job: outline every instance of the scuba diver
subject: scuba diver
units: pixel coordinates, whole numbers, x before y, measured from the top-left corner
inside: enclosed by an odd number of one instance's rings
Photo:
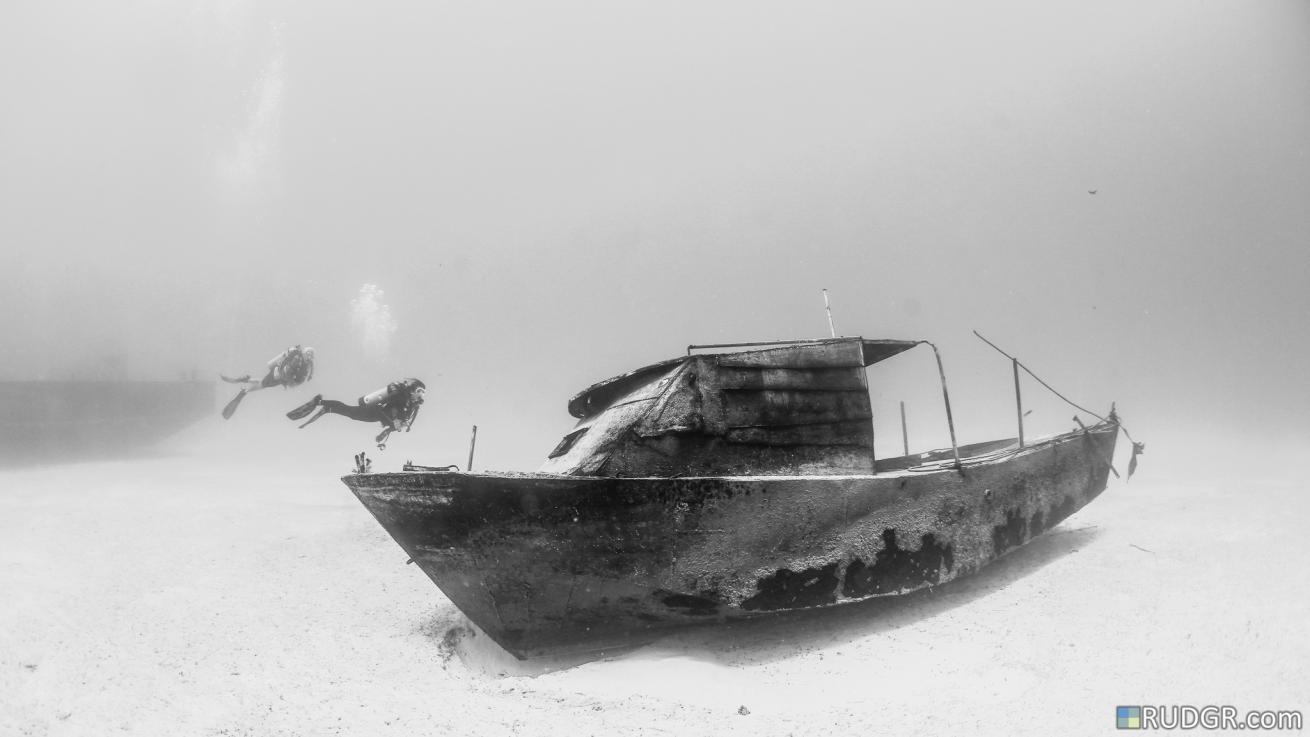
[[[222,415],[224,419],[228,419],[233,415],[241,401],[248,393],[276,386],[287,388],[298,386],[310,380],[313,376],[315,353],[313,347],[302,347],[298,344],[285,350],[267,363],[267,373],[259,380],[253,380],[249,374],[234,379],[220,374],[220,378],[227,382],[245,385],[231,401],[223,408]]]
[[[408,431],[424,401],[425,387],[423,381],[413,378],[390,383],[385,387],[359,398],[354,405],[334,400],[324,400],[321,394],[287,413],[288,420],[301,420],[316,408],[319,412],[299,426],[303,428],[328,413],[339,414],[354,420],[365,422],[380,422],[384,429],[375,439],[379,449],[385,449],[386,440],[393,431],[400,430]]]

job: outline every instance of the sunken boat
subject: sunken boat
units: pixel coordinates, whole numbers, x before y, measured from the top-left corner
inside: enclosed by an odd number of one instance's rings
[[[578,421],[535,473],[475,473],[406,464],[402,472],[355,472],[342,480],[413,561],[477,627],[518,658],[641,644],[676,628],[904,594],[970,574],[1057,524],[1098,496],[1107,485],[1119,426],[1115,413],[1065,434],[1025,443],[1023,436],[964,446],[949,449],[876,459],[867,367],[926,342],[838,338],[821,340],[689,347],[687,354],[595,384],[570,400],[568,410]]]
[[[62,380],[33,380],[29,381],[0,381],[0,466],[79,461],[94,458],[114,457],[143,450],[214,412],[215,385],[208,381]]]

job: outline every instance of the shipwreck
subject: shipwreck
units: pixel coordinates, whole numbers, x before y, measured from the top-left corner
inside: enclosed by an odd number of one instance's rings
[[[803,341],[691,346],[686,354],[598,383],[570,399],[567,410],[578,420],[535,473],[476,473],[407,464],[402,472],[349,474],[342,480],[415,563],[468,618],[507,651],[521,657],[640,644],[675,628],[904,594],[970,574],[1064,520],[1102,493],[1108,483],[1120,422],[1114,412],[1064,434],[1032,441],[1020,437],[957,446],[944,374],[941,381],[953,447],[889,458],[875,458],[867,367],[926,342],[835,338]]]
[[[209,381],[143,381],[116,379],[112,380],[54,380],[0,381],[0,467],[75,461],[116,456],[140,450],[204,418],[213,411],[215,386]]]

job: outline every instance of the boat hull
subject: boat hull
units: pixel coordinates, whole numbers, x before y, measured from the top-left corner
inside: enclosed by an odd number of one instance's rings
[[[1118,426],[1111,421],[1028,447],[966,460],[959,469],[948,463],[865,476],[787,476],[670,478],[612,478],[419,471],[345,476],[343,481],[415,562],[467,617],[505,649],[519,657],[639,644],[672,628],[832,605],[909,592],[967,575],[1064,520],[1100,494],[1106,487]]]

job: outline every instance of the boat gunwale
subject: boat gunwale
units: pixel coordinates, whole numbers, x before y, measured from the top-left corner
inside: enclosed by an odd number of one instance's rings
[[[471,472],[438,468],[415,468],[400,471],[353,473],[342,476],[341,480],[349,486],[352,481],[363,478],[378,479],[388,477],[412,478],[416,476],[451,477],[465,477],[487,479],[595,482],[633,481],[654,482],[740,481],[745,482],[763,481],[848,480],[882,479],[957,471],[1000,464],[1091,435],[1101,435],[1119,431],[1119,422],[1108,419],[1087,427],[1026,442],[1023,447],[1016,446],[978,455],[961,458],[958,467],[953,459],[949,458],[872,474],[772,474],[693,476],[590,476],[509,471]],[[919,455],[949,452],[948,448],[929,451]],[[383,485],[377,482],[365,484],[370,487]]]

